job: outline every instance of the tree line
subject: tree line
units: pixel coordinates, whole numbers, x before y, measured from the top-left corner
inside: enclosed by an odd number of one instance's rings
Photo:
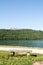
[[[8,29],[10,30],[6,29],[0,29],[0,40],[40,40],[41,39],[42,41],[43,37],[43,31],[36,30],[28,29],[15,30]]]

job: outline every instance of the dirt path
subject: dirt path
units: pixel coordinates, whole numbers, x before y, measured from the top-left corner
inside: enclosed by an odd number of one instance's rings
[[[43,61],[38,62],[40,61],[33,63],[33,65],[43,65]]]

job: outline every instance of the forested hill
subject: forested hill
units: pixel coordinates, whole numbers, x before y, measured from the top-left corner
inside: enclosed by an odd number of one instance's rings
[[[39,31],[28,29],[16,30],[12,30],[4,29],[0,29],[0,40],[36,40],[43,39],[43,31]]]

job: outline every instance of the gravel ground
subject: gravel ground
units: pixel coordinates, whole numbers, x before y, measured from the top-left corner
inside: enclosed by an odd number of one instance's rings
[[[43,61],[39,61],[34,63],[32,64],[34,65],[43,65]]]

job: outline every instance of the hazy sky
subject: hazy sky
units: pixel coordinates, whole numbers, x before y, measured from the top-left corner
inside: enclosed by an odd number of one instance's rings
[[[0,0],[0,29],[2,29],[6,28],[4,29],[9,28],[19,28],[24,29],[22,28],[29,29],[34,29],[43,30],[43,0]]]

